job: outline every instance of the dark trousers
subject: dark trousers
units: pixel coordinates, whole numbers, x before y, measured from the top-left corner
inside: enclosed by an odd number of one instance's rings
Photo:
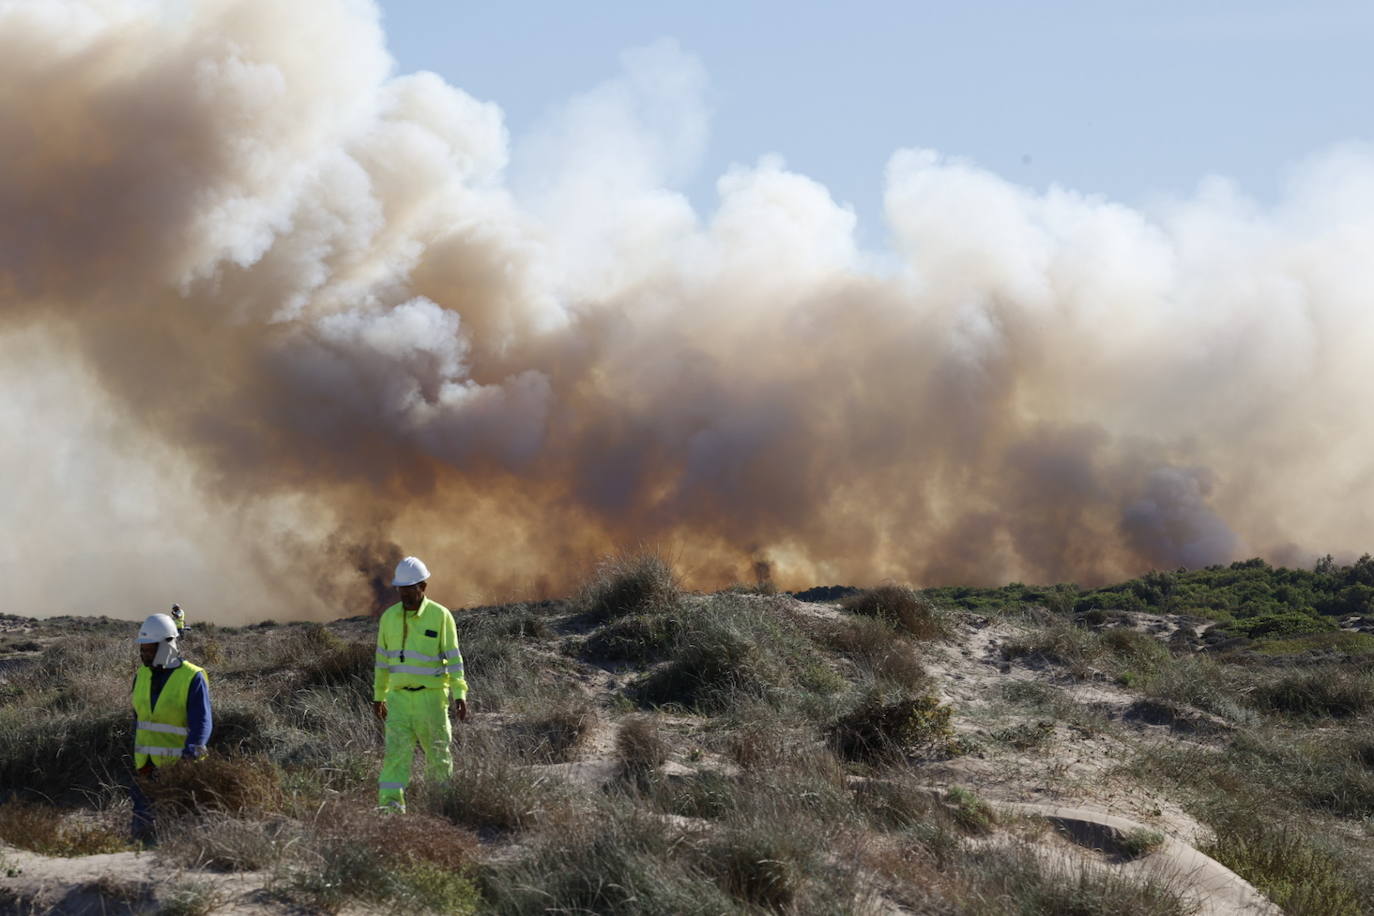
[[[155,818],[152,804],[140,785],[140,779],[156,780],[156,768],[151,768],[148,776],[141,777],[136,773],[131,773],[129,781],[130,797],[133,809],[131,829],[132,840],[136,843],[151,845],[155,842]]]

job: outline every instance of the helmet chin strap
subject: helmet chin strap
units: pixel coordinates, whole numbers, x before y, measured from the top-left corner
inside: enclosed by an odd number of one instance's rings
[[[158,648],[153,661],[153,667],[170,668],[179,666],[182,660],[175,639],[169,638],[158,644]]]

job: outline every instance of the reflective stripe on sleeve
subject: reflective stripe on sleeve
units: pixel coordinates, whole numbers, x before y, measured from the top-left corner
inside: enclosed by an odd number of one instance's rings
[[[137,726],[137,730],[142,730],[184,736],[188,734],[188,728],[166,724],[138,721]]]
[[[446,669],[439,667],[424,667],[406,664],[394,664],[390,666],[391,673],[401,673],[436,676],[444,674]]]
[[[182,747],[173,748],[142,746],[135,746],[135,753],[151,756],[166,757],[180,757],[182,753]]]

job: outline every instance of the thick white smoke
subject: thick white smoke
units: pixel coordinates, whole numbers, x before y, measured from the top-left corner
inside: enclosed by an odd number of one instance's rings
[[[1057,188],[1041,195],[929,150],[898,150],[887,168],[888,251],[857,246],[854,214],[772,156],[720,177],[718,206],[700,215],[677,188],[698,162],[709,123],[702,67],[670,41],[625,54],[621,76],[579,95],[513,150],[499,111],[428,74],[395,75],[371,4],[335,0],[177,2],[10,0],[0,7],[0,351],[5,353],[3,575],[10,604],[30,612],[97,611],[133,617],[176,599],[226,620],[365,611],[365,580],[400,549],[427,557],[452,604],[567,589],[600,552],[650,541],[672,550],[696,585],[716,586],[767,562],[783,585],[894,578],[925,583],[1100,579],[1260,554],[1284,561],[1368,549],[1374,482],[1368,359],[1374,331],[1364,266],[1374,260],[1374,152],[1352,145],[1301,166],[1280,205],[1262,209],[1220,179],[1148,213]]]

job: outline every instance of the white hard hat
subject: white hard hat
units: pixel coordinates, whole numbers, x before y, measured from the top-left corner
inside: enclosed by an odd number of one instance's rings
[[[146,618],[139,631],[137,644],[158,644],[158,649],[152,662],[154,666],[167,668],[179,666],[181,660],[176,639],[178,634],[176,626],[171,617],[165,614],[153,614]]]
[[[430,577],[430,573],[425,565],[419,558],[411,556],[404,559],[397,564],[392,585],[398,587],[411,586],[426,580]]]
[[[174,639],[178,635],[176,627],[171,617],[165,614],[153,614],[146,618],[139,631],[137,642],[143,644],[160,643],[170,638]]]

